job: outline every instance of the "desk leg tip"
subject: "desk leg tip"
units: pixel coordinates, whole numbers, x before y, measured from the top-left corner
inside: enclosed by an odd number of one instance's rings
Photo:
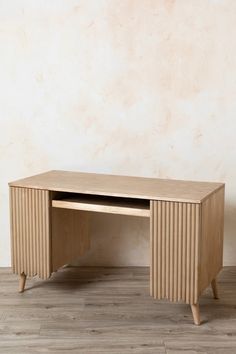
[[[194,324],[198,326],[201,324],[200,318],[200,314],[199,305],[198,303],[196,304],[191,304],[191,308],[193,317]]]
[[[20,293],[24,292],[26,279],[26,276],[24,272],[23,271],[20,275],[19,284],[19,293]]]
[[[213,295],[214,299],[219,299],[218,288],[216,279],[213,279],[211,282],[212,292],[213,290]]]

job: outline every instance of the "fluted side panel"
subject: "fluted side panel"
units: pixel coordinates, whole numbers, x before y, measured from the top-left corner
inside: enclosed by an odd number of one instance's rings
[[[167,298],[172,301],[184,301],[187,303],[196,303],[198,296],[198,252],[199,234],[200,208],[199,204],[177,202],[155,201],[151,201],[150,205],[151,209],[150,227],[151,235],[151,249],[150,288],[151,296],[157,299]]]
[[[39,277],[45,279],[50,276],[50,237],[49,214],[49,192],[44,190],[31,189],[27,188],[10,187],[11,226],[12,261],[13,271],[14,273],[19,274],[23,272],[27,275],[32,276],[38,274]]]
[[[222,268],[223,264],[223,249],[224,227],[224,207],[225,189],[226,188],[222,187],[208,198],[202,202],[202,231],[201,233],[199,253],[200,258],[199,271],[199,295],[204,290],[217,275]]]

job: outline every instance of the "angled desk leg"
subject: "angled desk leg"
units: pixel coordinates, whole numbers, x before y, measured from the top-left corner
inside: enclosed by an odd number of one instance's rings
[[[19,284],[19,292],[23,292],[25,287],[26,277],[27,277],[23,271],[20,275]]]
[[[212,292],[213,290],[213,296],[215,299],[219,299],[219,297],[217,283],[216,279],[213,279],[211,282]]]
[[[194,324],[196,325],[200,325],[201,321],[200,322],[200,317],[199,304],[198,303],[196,304],[191,304],[191,308],[193,317]]]
[[[224,188],[221,188],[201,203],[176,202],[168,201],[150,201],[151,218],[150,219],[150,238],[151,254],[150,277],[150,295],[157,299],[161,299],[165,298],[171,301],[183,301],[191,306],[194,322],[196,325],[200,325],[199,297],[203,290],[211,283],[213,289],[214,297],[218,297],[215,278],[222,267],[223,237],[224,222]]]

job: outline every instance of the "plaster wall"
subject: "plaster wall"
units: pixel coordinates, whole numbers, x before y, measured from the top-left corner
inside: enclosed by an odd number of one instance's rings
[[[0,266],[10,266],[10,246],[7,181],[13,180],[52,169],[59,169],[155,177],[226,182],[225,236],[224,265],[236,265],[236,165],[236,0],[51,0],[20,0],[8,1],[0,0],[0,231]],[[77,264],[102,265],[149,265],[149,226],[147,220],[132,217],[100,215],[93,214],[92,219],[92,250]]]

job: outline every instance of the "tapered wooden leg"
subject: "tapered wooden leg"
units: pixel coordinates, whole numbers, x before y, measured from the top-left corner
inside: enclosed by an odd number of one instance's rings
[[[217,284],[216,279],[213,279],[211,283],[212,291],[213,291],[213,295],[215,299],[219,299]]]
[[[24,272],[20,274],[19,285],[19,292],[23,292],[25,287],[26,277],[25,273]]]
[[[194,324],[196,325],[200,325],[200,316],[199,305],[198,303],[196,304],[191,304],[191,308],[193,316]]]

